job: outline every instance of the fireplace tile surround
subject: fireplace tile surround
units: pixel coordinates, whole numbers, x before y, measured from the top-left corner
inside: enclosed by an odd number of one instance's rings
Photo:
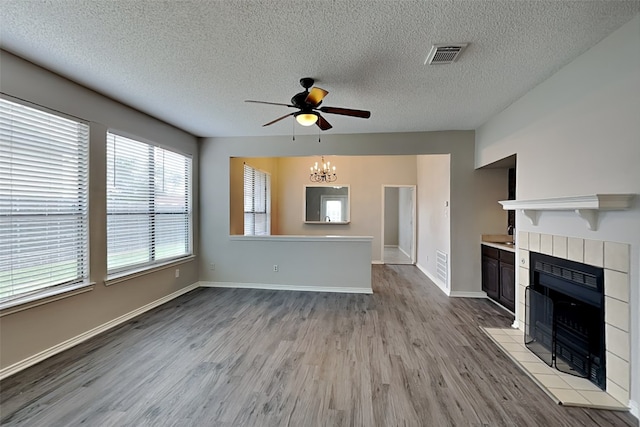
[[[524,330],[525,296],[525,289],[529,284],[529,252],[532,251],[604,268],[605,278],[604,288],[605,298],[605,340],[607,364],[606,381],[606,393],[624,405],[628,405],[630,393],[630,343],[629,268],[630,257],[628,244],[529,232],[519,230],[517,238],[517,263],[519,267],[518,301],[516,326],[520,329]],[[557,396],[556,400],[561,401]]]

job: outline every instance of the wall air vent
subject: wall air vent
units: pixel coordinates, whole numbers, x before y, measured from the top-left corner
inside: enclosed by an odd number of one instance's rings
[[[455,44],[437,44],[433,45],[425,61],[425,65],[428,64],[449,64],[455,62],[467,45],[466,43],[459,43]]]

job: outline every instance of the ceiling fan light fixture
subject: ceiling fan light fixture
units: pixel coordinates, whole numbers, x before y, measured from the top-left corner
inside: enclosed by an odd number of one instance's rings
[[[317,122],[318,118],[317,114],[313,113],[305,112],[301,112],[295,115],[297,122],[303,126],[311,126],[315,124]]]

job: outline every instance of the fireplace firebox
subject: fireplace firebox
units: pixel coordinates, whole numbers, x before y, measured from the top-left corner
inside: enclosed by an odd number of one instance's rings
[[[530,285],[526,288],[525,299],[525,345],[548,365],[570,374],[586,378],[604,390],[606,386],[604,296],[604,269],[547,255],[530,251]]]

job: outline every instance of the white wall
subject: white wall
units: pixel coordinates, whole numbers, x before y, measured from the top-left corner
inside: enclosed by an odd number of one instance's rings
[[[476,131],[476,166],[480,167],[517,152],[517,200],[603,193],[640,193],[640,16],[636,16],[628,23],[555,74]],[[630,281],[631,325],[631,399],[635,415],[639,417],[640,387],[640,201],[637,195],[633,209],[623,212],[607,212],[601,215],[598,231],[588,231],[584,223],[571,212],[546,212],[541,215],[538,226],[533,226],[520,213],[517,218],[518,229],[532,232],[628,243],[631,249]]]
[[[95,283],[93,290],[4,316],[0,319],[0,368],[4,369],[44,353],[92,330],[181,290],[198,281],[197,260],[180,265],[180,278],[175,278],[173,269],[160,270],[107,287],[103,284],[106,277],[106,131],[113,129],[193,156],[193,199],[194,249],[198,248],[198,164],[198,146],[196,138],[182,131],[96,93],[4,51],[0,51],[0,86],[3,93],[51,109],[89,121],[90,126],[89,211],[90,235],[90,280]]]
[[[413,231],[413,188],[406,187],[398,188],[398,226],[398,248],[411,257],[412,255]]]
[[[384,246],[398,246],[399,242],[398,230],[399,226],[399,191],[398,187],[385,187],[384,202]]]

